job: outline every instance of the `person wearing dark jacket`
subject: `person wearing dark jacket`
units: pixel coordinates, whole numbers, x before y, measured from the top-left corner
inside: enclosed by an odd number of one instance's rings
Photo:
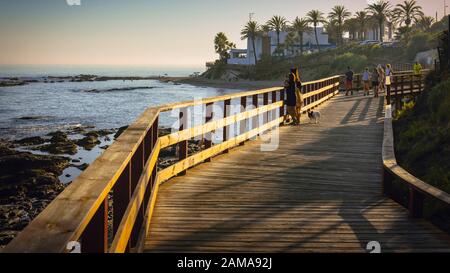
[[[293,124],[296,125],[300,124],[298,104],[301,103],[297,101],[298,94],[297,96],[296,91],[298,92],[301,88],[301,84],[298,77],[298,71],[296,68],[292,68],[285,82],[286,99],[287,113],[291,118],[293,120]]]

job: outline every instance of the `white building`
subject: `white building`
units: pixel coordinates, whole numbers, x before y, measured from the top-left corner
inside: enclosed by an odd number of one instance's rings
[[[228,64],[243,65],[255,65],[255,53],[258,61],[264,55],[272,55],[276,54],[277,44],[277,35],[275,31],[270,31],[266,36],[258,36],[255,40],[255,52],[253,49],[252,39],[247,39],[247,49],[232,49],[230,52],[230,57],[227,61]],[[313,51],[317,50],[316,42],[314,32],[313,30],[311,33],[303,33],[303,47],[305,51]],[[323,27],[318,27],[317,29],[319,45],[321,49],[333,47],[328,41],[328,34],[325,32]],[[280,32],[280,44],[284,44],[288,36],[288,32]],[[300,50],[300,45],[298,39],[297,39],[292,47],[296,55]],[[284,56],[290,57],[294,53],[285,49]]]

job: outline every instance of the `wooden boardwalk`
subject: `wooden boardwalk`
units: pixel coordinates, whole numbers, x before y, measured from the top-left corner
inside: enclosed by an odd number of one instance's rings
[[[381,184],[382,174],[383,100],[364,96],[347,97],[339,95],[319,108],[323,118],[318,125],[309,124],[305,119],[301,127],[286,126],[280,128],[280,141],[278,150],[262,152],[259,141],[247,142],[245,146],[234,149],[188,171],[187,175],[176,177],[161,185],[145,246],[144,252],[217,252],[364,252],[369,241],[380,241],[382,252],[450,251],[450,238],[425,220],[409,218],[407,210],[382,194]]]

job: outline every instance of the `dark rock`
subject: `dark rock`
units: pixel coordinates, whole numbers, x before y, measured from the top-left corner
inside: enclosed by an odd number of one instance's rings
[[[52,154],[66,154],[73,155],[77,153],[77,146],[73,141],[69,140],[66,142],[59,142],[43,145],[36,148],[39,150],[48,152]]]
[[[77,163],[81,162],[80,161],[79,159],[72,159],[72,162]]]
[[[80,170],[84,171],[89,165],[90,164],[84,163],[80,165],[72,165],[75,167],[79,169]]]
[[[47,135],[52,137],[50,140],[50,144],[43,145],[36,147],[37,150],[44,151],[48,152],[52,154],[66,154],[73,155],[77,153],[77,146],[74,141],[70,140],[68,137],[67,133],[59,131],[54,132],[50,133]]]
[[[104,145],[102,146],[98,147],[105,150],[110,147],[108,146],[110,145]]]
[[[0,245],[5,245],[14,238],[18,231],[22,229],[38,214],[45,208],[48,203],[52,200],[64,189],[64,185],[60,183],[58,177],[69,164],[69,158],[43,155],[36,155],[26,152],[20,152],[9,148],[3,144],[0,147]]]
[[[35,145],[42,144],[46,142],[42,137],[37,136],[35,137],[31,137],[20,139],[21,140],[16,140],[15,143],[22,145]]]
[[[77,145],[81,146],[82,147],[87,150],[91,150],[97,145],[101,143],[98,139],[98,135],[93,133],[93,134],[87,136],[77,141]]]

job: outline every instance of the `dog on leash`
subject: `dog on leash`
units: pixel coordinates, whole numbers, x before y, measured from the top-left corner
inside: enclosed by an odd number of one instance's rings
[[[309,108],[307,112],[307,113],[310,120],[310,123],[313,123],[318,124],[320,121],[321,115],[319,111],[311,111]]]

